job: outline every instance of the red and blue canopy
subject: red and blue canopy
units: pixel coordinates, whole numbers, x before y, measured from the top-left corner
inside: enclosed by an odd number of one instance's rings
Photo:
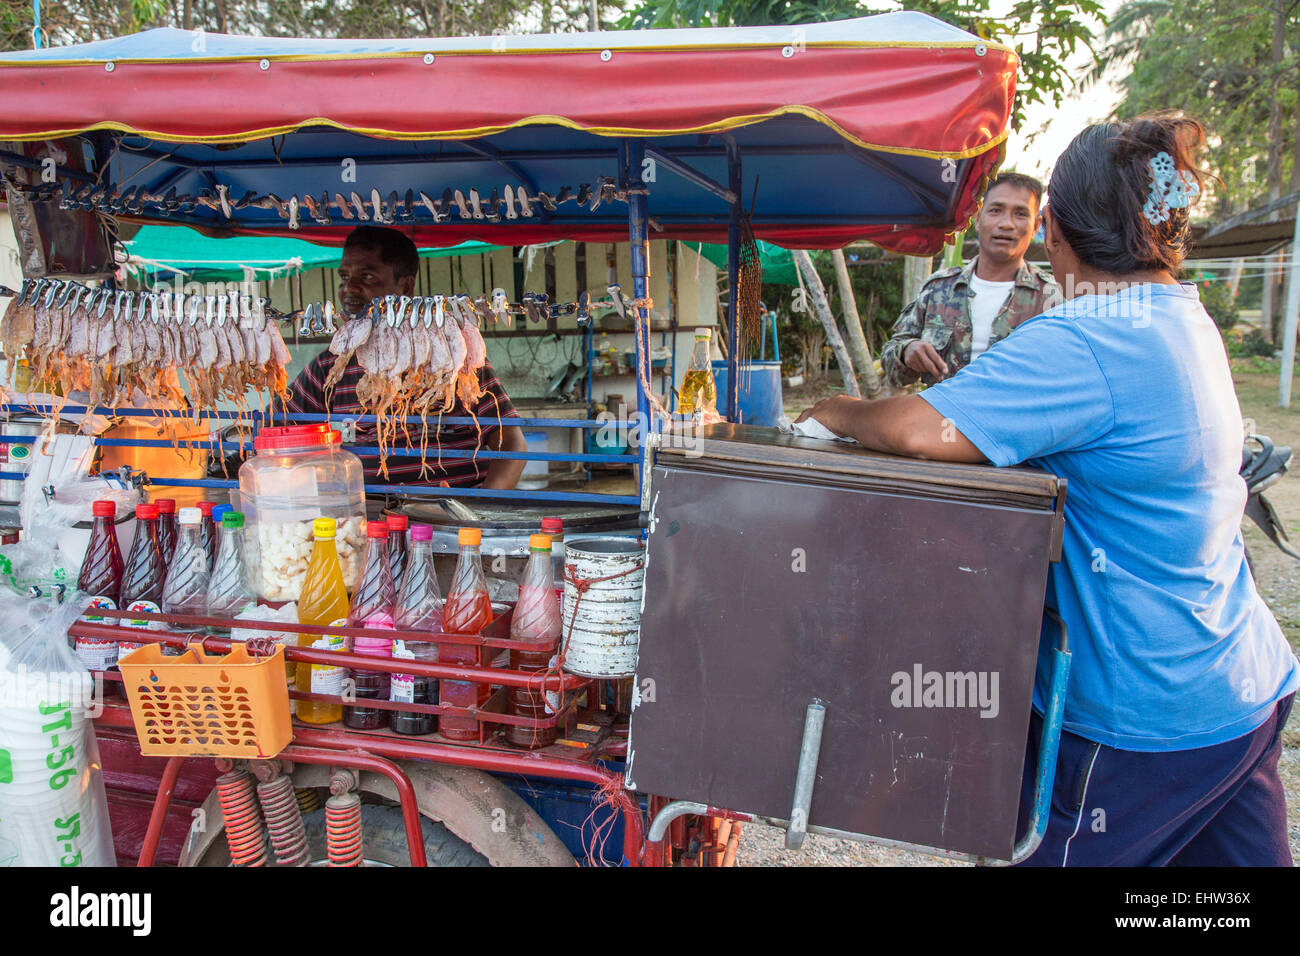
[[[755,236],[790,247],[832,247],[862,238],[907,253],[931,253],[972,217],[1007,136],[1017,62],[1014,53],[922,14],[904,12],[803,26],[402,40],[316,40],[238,37],[165,29],[100,42],[0,55],[0,141],[80,139],[93,166],[115,184],[192,194],[224,184],[231,194],[342,195],[475,188],[485,195],[506,185],[550,192],[618,175],[620,142],[630,138],[726,186],[728,135],[741,159],[744,204],[754,198]],[[420,246],[447,246],[470,240],[513,245],[562,238],[590,241],[627,240],[626,205],[609,202],[594,210],[570,204],[499,224],[454,216],[440,224],[420,208],[404,227]],[[661,165],[648,185],[651,237],[726,241],[728,210],[725,200]],[[229,220],[201,206],[185,216],[166,217],[206,230],[289,235],[286,221],[274,210],[246,207]],[[304,215],[298,238],[339,242],[353,223],[320,225]],[[160,220],[146,210],[139,221]]]

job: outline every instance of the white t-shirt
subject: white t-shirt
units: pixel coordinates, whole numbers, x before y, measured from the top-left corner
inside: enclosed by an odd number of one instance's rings
[[[993,323],[1014,286],[1014,281],[997,282],[985,280],[972,272],[970,281],[972,289],[975,293],[970,310],[973,328],[971,360],[988,350]]]

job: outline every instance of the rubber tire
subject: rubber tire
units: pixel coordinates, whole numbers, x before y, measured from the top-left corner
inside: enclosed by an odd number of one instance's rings
[[[400,807],[363,803],[362,810],[364,858],[376,864],[404,867],[410,866],[405,827]],[[444,825],[420,815],[427,861],[429,867],[490,867],[489,861],[468,844],[452,834]],[[303,815],[312,865],[327,861],[324,808]],[[199,865],[204,866],[230,866],[228,846],[224,838],[217,838]]]

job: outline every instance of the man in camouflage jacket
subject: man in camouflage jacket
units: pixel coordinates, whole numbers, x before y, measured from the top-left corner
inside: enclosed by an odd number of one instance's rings
[[[975,295],[972,279],[1013,281],[988,334],[988,348],[1005,337],[1022,322],[1055,306],[1062,300],[1060,288],[1046,271],[1024,262],[1023,257],[1037,228],[1042,187],[1036,180],[1013,172],[999,175],[987,191],[976,224],[980,252],[964,267],[947,269],[932,275],[897,320],[890,339],[881,350],[881,364],[887,382],[898,388],[921,380],[930,385],[949,377],[972,361],[973,325],[970,305]]]

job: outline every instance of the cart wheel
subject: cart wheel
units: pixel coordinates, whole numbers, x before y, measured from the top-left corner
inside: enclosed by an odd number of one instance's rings
[[[410,865],[404,822],[400,808],[375,804],[362,804],[363,844],[365,865],[406,867]],[[443,824],[420,816],[428,865],[434,867],[490,866],[489,861],[466,843],[449,832]],[[303,815],[312,866],[327,865],[324,808]],[[214,842],[198,866],[230,866],[229,850],[225,840],[221,837]]]

